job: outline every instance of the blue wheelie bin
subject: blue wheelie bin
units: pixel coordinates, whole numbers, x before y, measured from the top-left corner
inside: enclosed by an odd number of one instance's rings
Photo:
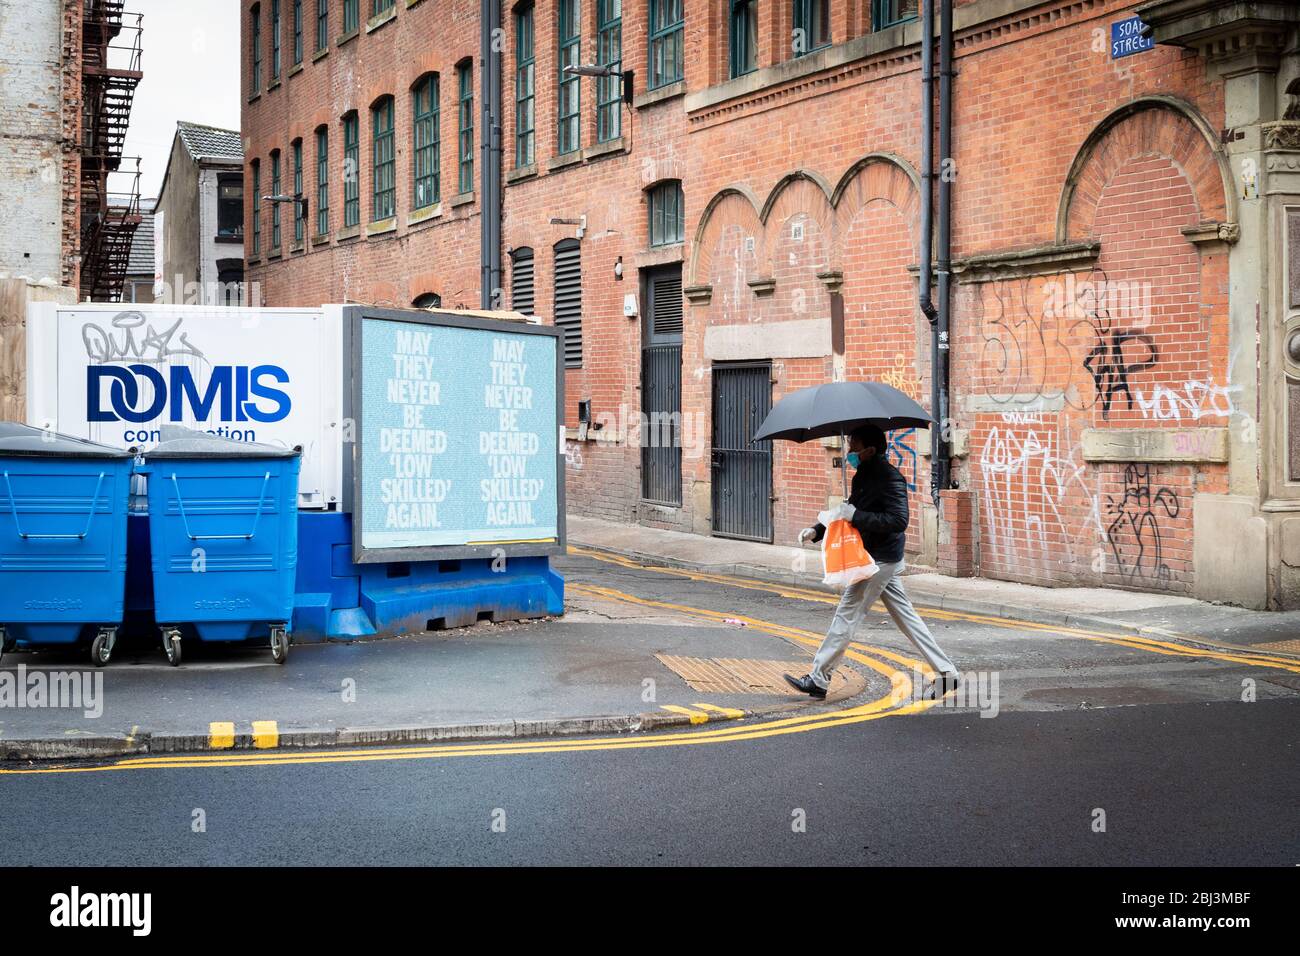
[[[134,450],[123,450],[14,423],[0,421],[0,653],[15,646],[74,645],[92,630],[91,655],[96,666],[109,662],[123,617],[127,556],[127,515]]]
[[[175,426],[164,426],[159,444],[147,453],[135,471],[146,476],[155,613],[170,664],[180,664],[182,635],[205,641],[243,641],[269,633],[273,659],[282,664],[287,659],[295,592],[298,522],[297,499],[301,450],[235,441]]]

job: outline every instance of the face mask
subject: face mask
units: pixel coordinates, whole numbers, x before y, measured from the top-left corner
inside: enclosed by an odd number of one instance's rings
[[[855,469],[860,468],[860,458],[857,452],[850,452],[846,457],[847,463]]]

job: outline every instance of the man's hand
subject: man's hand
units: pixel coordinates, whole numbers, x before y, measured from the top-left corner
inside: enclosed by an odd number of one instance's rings
[[[800,544],[812,541],[816,536],[816,529],[812,527],[808,527],[801,531],[798,538]]]

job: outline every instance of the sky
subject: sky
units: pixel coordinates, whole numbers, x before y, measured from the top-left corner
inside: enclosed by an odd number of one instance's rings
[[[236,130],[240,127],[240,73],[239,0],[126,0],[128,12],[143,14],[143,78],[136,91],[125,147],[125,156],[141,156],[141,197],[155,198],[161,184],[178,119]]]

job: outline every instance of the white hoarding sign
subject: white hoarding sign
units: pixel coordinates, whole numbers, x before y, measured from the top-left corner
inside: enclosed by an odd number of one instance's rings
[[[162,424],[179,424],[237,440],[303,447],[299,505],[308,509],[341,506],[341,445],[347,431],[341,415],[342,365],[341,311],[336,306],[317,309],[212,308],[199,306],[59,305],[36,302],[28,314],[28,424],[109,444],[146,450],[158,442]]]

